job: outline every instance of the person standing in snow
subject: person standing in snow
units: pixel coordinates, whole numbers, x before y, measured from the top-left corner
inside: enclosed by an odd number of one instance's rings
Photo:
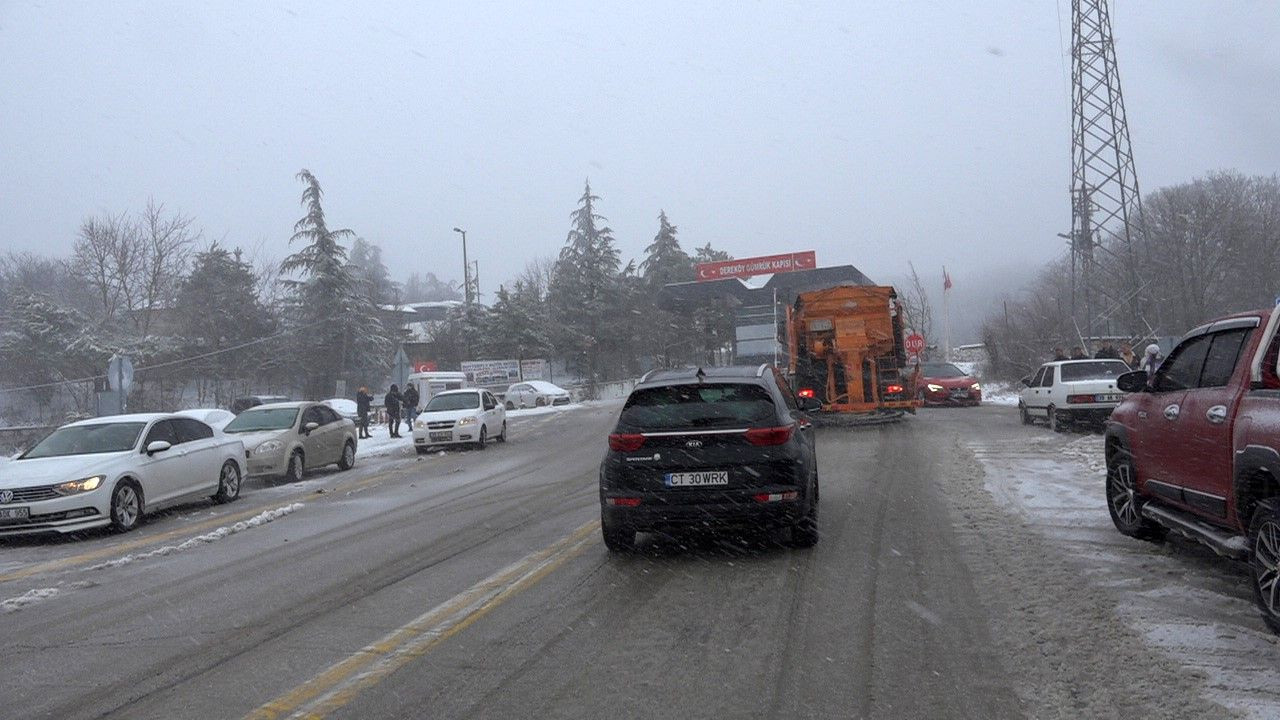
[[[1053,350],[1053,361],[1062,361],[1069,360],[1065,353],[1061,347],[1055,347]]]
[[[367,387],[361,386],[358,391],[356,398],[358,421],[358,439],[367,439],[372,438],[369,429],[369,415],[373,397],[370,395]]]
[[[1153,377],[1159,367],[1162,360],[1159,347],[1157,344],[1152,343],[1147,346],[1139,368],[1147,372],[1148,377]]]
[[[1110,340],[1103,340],[1100,348],[1095,354],[1095,359],[1120,359],[1120,354],[1115,348]]]
[[[1132,349],[1131,345],[1127,343],[1122,343],[1119,354],[1119,358],[1124,362],[1132,369],[1137,369],[1137,358]]]
[[[1073,346],[1069,360],[1079,360],[1088,359],[1088,356],[1082,347],[1078,346]]]
[[[406,388],[402,394],[402,401],[405,419],[408,426],[412,431],[413,423],[418,413],[418,407],[420,396],[418,391],[415,385],[411,383]]]
[[[397,438],[401,437],[399,430],[401,418],[401,408],[402,398],[397,385],[392,383],[389,390],[384,397],[384,404],[388,420],[388,425],[390,432],[390,437]]]

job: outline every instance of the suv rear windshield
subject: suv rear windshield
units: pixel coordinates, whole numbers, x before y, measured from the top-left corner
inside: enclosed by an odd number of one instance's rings
[[[619,428],[633,430],[669,430],[749,426],[765,421],[773,422],[776,412],[772,399],[766,388],[753,384],[691,384],[640,389],[631,394],[620,416]]]
[[[1121,361],[1100,361],[1098,362],[1084,362],[1063,364],[1060,368],[1061,374],[1061,380],[1065,382],[1072,381],[1116,378],[1120,375],[1129,371],[1129,367]]]

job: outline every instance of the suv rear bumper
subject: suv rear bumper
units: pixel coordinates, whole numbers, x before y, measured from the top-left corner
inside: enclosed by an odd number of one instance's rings
[[[746,527],[767,528],[790,526],[803,518],[809,499],[794,486],[769,486],[731,493],[720,493],[718,498],[709,497],[695,501],[673,502],[669,495],[626,492],[609,493],[601,498],[602,520],[608,524],[627,527],[640,531],[674,527]],[[782,495],[784,493],[796,493],[795,499],[764,502],[754,499],[753,495],[764,494]],[[606,500],[611,497],[639,498],[641,504],[631,507],[611,505]]]

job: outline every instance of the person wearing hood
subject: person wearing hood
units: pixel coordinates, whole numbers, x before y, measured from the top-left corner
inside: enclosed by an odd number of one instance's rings
[[[1156,373],[1163,359],[1160,354],[1160,350],[1158,344],[1152,343],[1146,347],[1144,355],[1140,364],[1139,369],[1146,371],[1148,377],[1152,377]]]
[[[369,415],[373,398],[370,394],[367,387],[361,385],[356,397],[356,401],[358,421],[359,439],[368,439],[372,437],[369,431]]]
[[[397,385],[392,383],[389,390],[384,397],[384,404],[387,415],[390,437],[395,438],[401,437],[399,430],[401,418],[401,412],[402,398]]]

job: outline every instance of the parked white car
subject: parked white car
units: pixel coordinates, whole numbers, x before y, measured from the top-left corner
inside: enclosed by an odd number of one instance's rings
[[[419,454],[425,453],[435,446],[466,444],[477,444],[482,449],[490,439],[505,442],[507,435],[506,411],[491,392],[477,388],[441,392],[433,397],[415,421],[412,430],[415,447]]]
[[[221,432],[224,427],[236,417],[235,414],[228,410],[216,408],[198,408],[179,411],[175,414],[193,418],[210,426],[216,431]]]
[[[259,405],[244,411],[223,429],[226,434],[241,438],[248,453],[248,473],[251,477],[280,476],[292,481],[302,481],[305,471],[332,464],[345,471],[354,466],[357,444],[356,425],[349,419],[340,417],[332,408],[317,402],[288,402]]]
[[[568,391],[549,382],[541,381],[527,381],[510,385],[504,397],[506,410],[512,410],[522,408],[567,405],[571,403],[571,398]]]
[[[144,514],[205,496],[224,503],[238,498],[245,473],[243,444],[238,439],[216,434],[211,427],[193,418],[171,414],[134,414],[84,420],[60,427],[17,458],[0,466],[0,535],[53,532],[68,533],[107,525],[120,532],[135,528]]]
[[[1117,389],[1116,378],[1131,370],[1123,361],[1104,359],[1087,359],[1049,362],[1032,375],[1022,379],[1023,386],[1019,401],[1019,411],[1023,424],[1031,424],[1037,419],[1045,419],[1051,429],[1056,431],[1071,423],[1085,421],[1100,423],[1105,420],[1124,397],[1124,393]]]

